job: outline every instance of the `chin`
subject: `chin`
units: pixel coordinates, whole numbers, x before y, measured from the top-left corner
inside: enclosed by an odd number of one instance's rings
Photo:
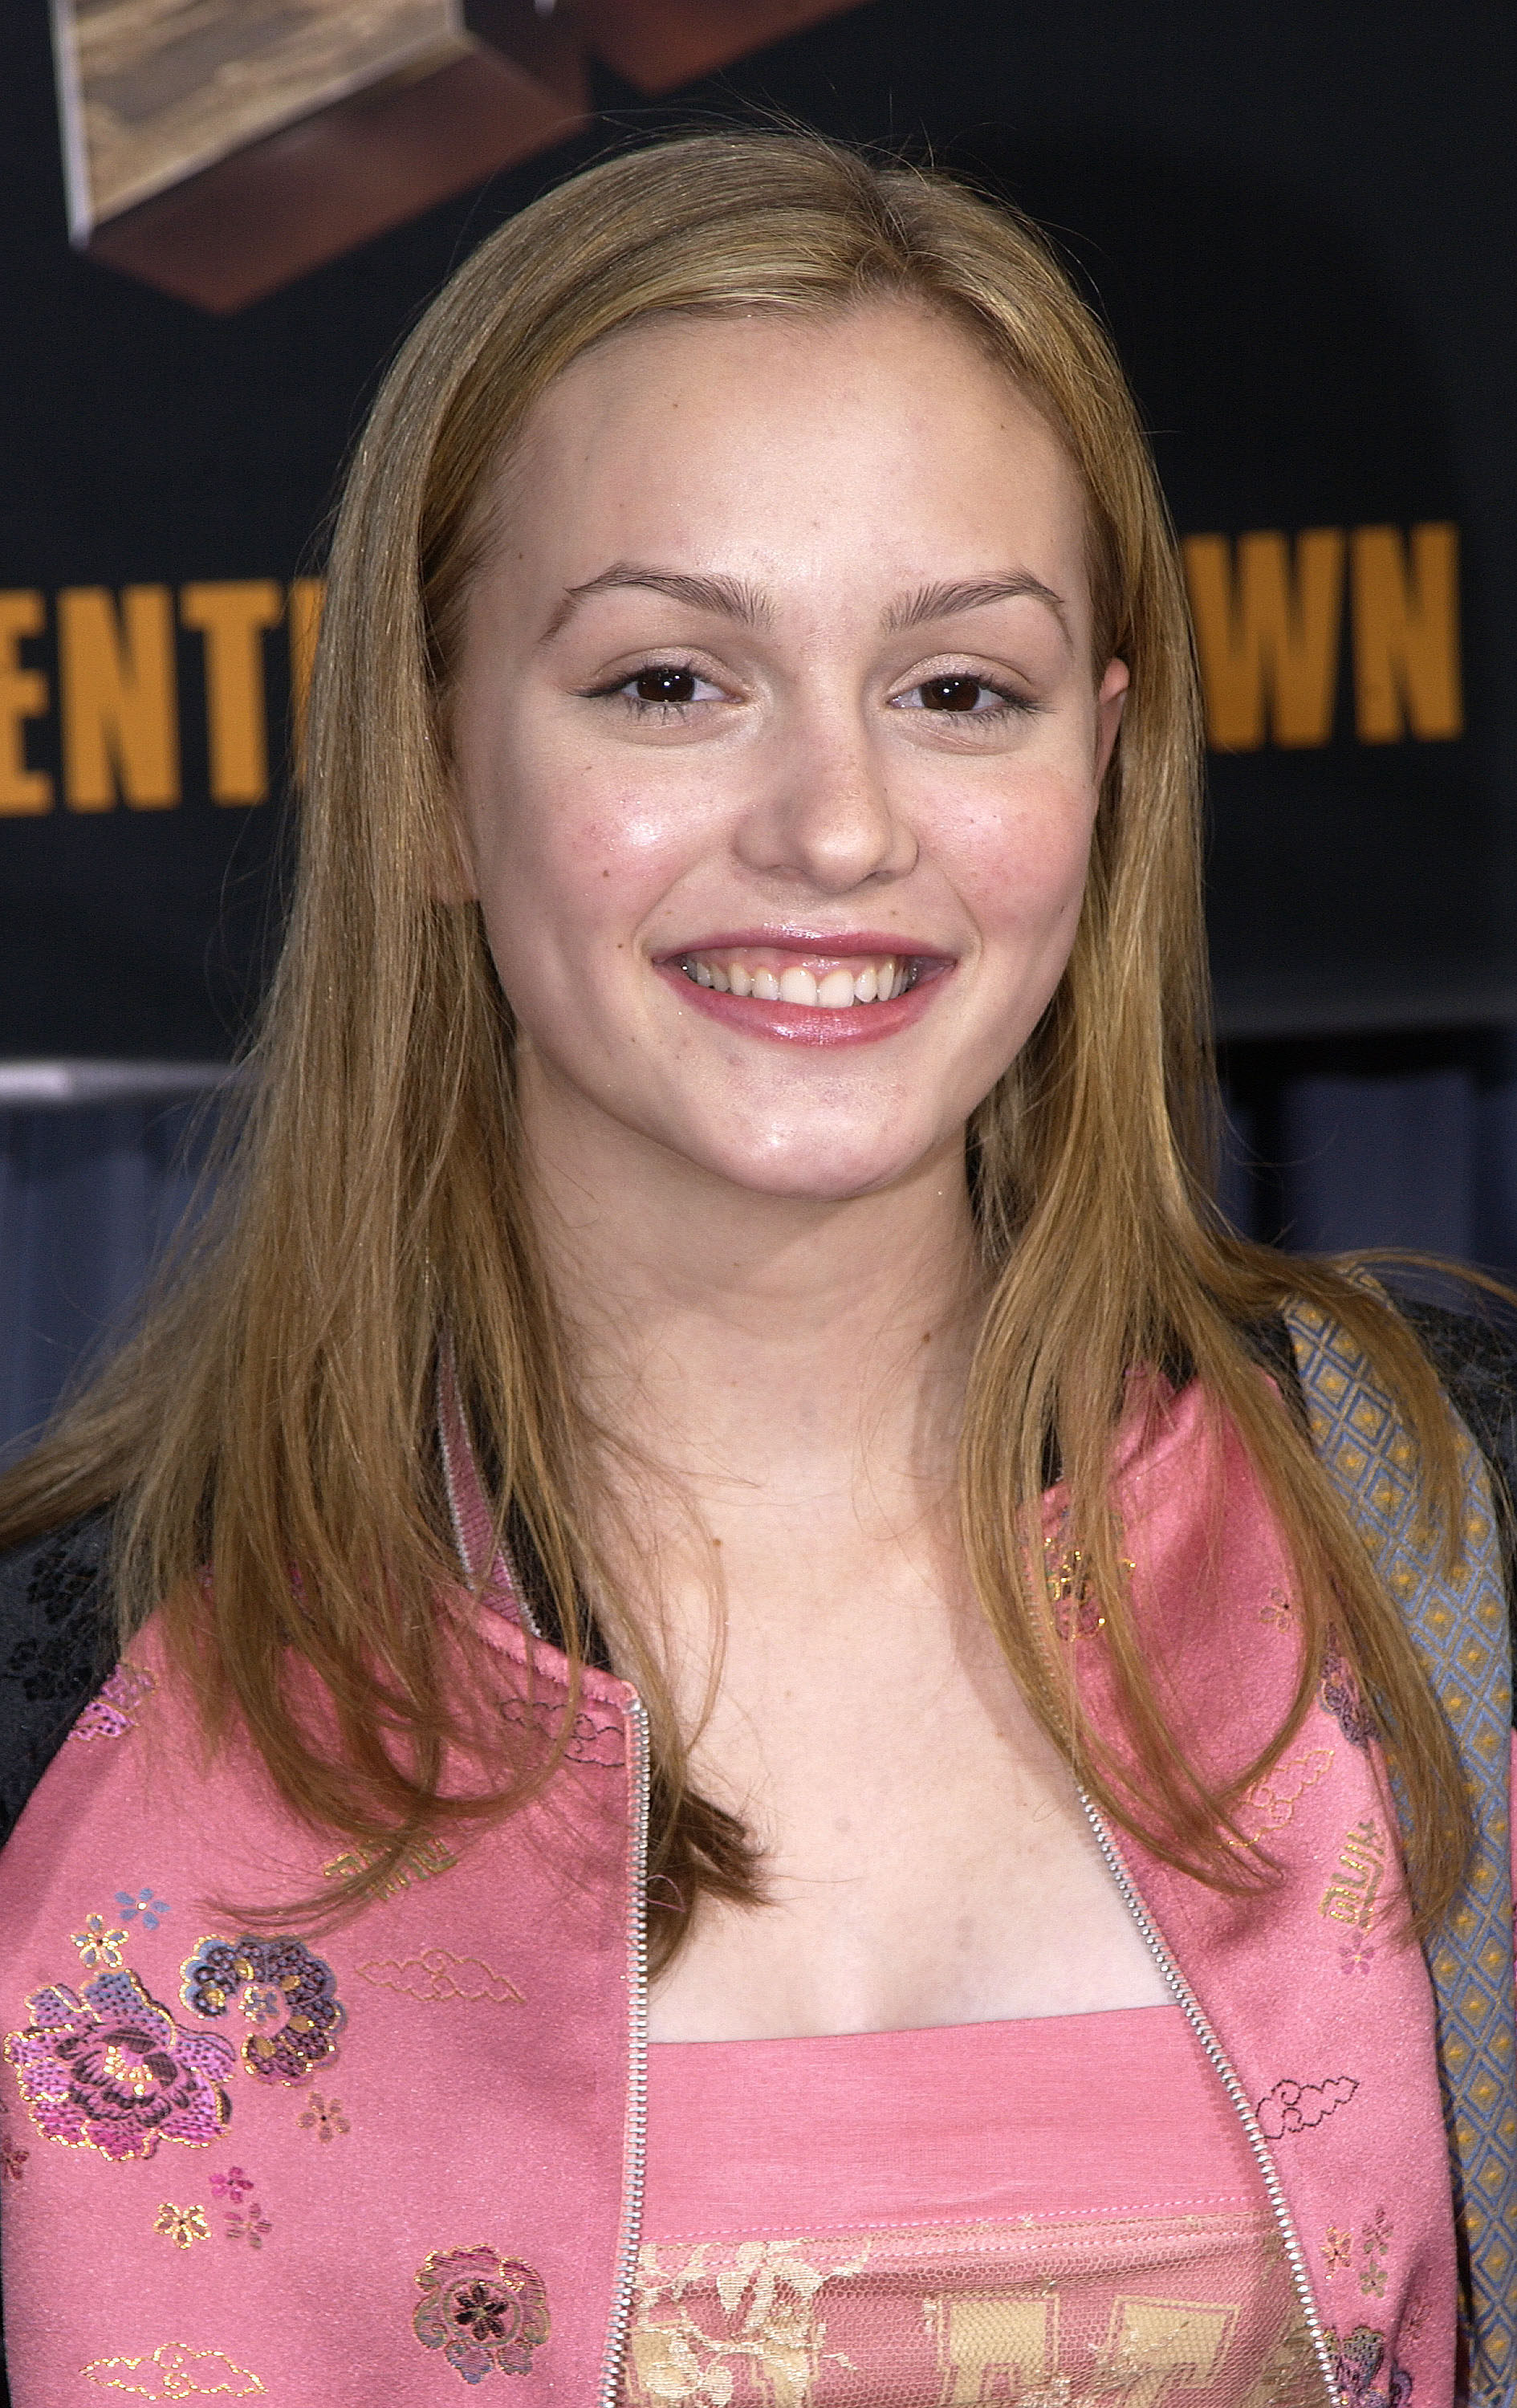
[[[798,1202],[840,1203],[884,1189],[909,1175],[935,1146],[914,1149],[862,1144],[855,1148],[840,1148],[837,1142],[812,1140],[802,1145],[793,1141],[768,1149],[760,1146],[713,1149],[705,1167],[732,1186],[754,1196]]]

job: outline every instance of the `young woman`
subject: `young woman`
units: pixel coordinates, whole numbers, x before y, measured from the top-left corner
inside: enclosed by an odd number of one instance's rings
[[[360,446],[336,536],[308,734],[301,879],[243,1127],[211,1219],[130,1347],[7,1483],[12,1836],[0,1867],[7,2342],[21,2408],[122,2393],[421,2406],[482,2383],[543,2402],[927,2408],[927,2402],[1448,2403],[1509,2399],[1513,2143],[1509,1643],[1490,1482],[1465,1424],[1500,1437],[1466,1365],[1455,1420],[1412,1329],[1375,1284],[1238,1242],[1209,1204],[1195,695],[1176,556],[1138,423],[1105,339],[1029,229],[952,184],[793,136],[732,134],[620,156],[539,201],[480,248],[407,344]],[[1501,1369],[1480,1326],[1422,1317],[1445,1352]]]

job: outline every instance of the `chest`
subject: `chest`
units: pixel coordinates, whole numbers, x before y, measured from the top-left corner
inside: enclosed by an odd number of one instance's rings
[[[743,1818],[765,1850],[766,1904],[740,1911],[703,1901],[687,1944],[652,1996],[654,2036],[691,2040],[903,2028],[1146,2005],[1168,1994],[1099,1856],[1069,1772],[1035,1723],[988,1627],[937,1594],[871,1597],[866,1614],[844,1609],[766,1650],[748,1632],[728,1650],[720,1687],[692,1759],[694,1782]]]

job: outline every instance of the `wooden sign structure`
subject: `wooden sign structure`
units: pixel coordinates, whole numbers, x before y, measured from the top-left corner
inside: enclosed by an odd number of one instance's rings
[[[587,63],[592,52],[650,96],[713,73],[755,50],[854,5],[854,0],[52,0],[53,38],[72,242],[117,268],[212,311],[230,312],[576,131],[589,117]]]

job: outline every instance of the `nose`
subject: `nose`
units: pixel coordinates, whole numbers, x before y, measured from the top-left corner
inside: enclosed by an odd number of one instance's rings
[[[766,771],[762,791],[744,814],[737,831],[737,853],[747,867],[775,882],[830,896],[908,875],[918,860],[918,838],[892,796],[885,766],[862,711],[840,704],[834,710],[812,710],[787,730]]]

